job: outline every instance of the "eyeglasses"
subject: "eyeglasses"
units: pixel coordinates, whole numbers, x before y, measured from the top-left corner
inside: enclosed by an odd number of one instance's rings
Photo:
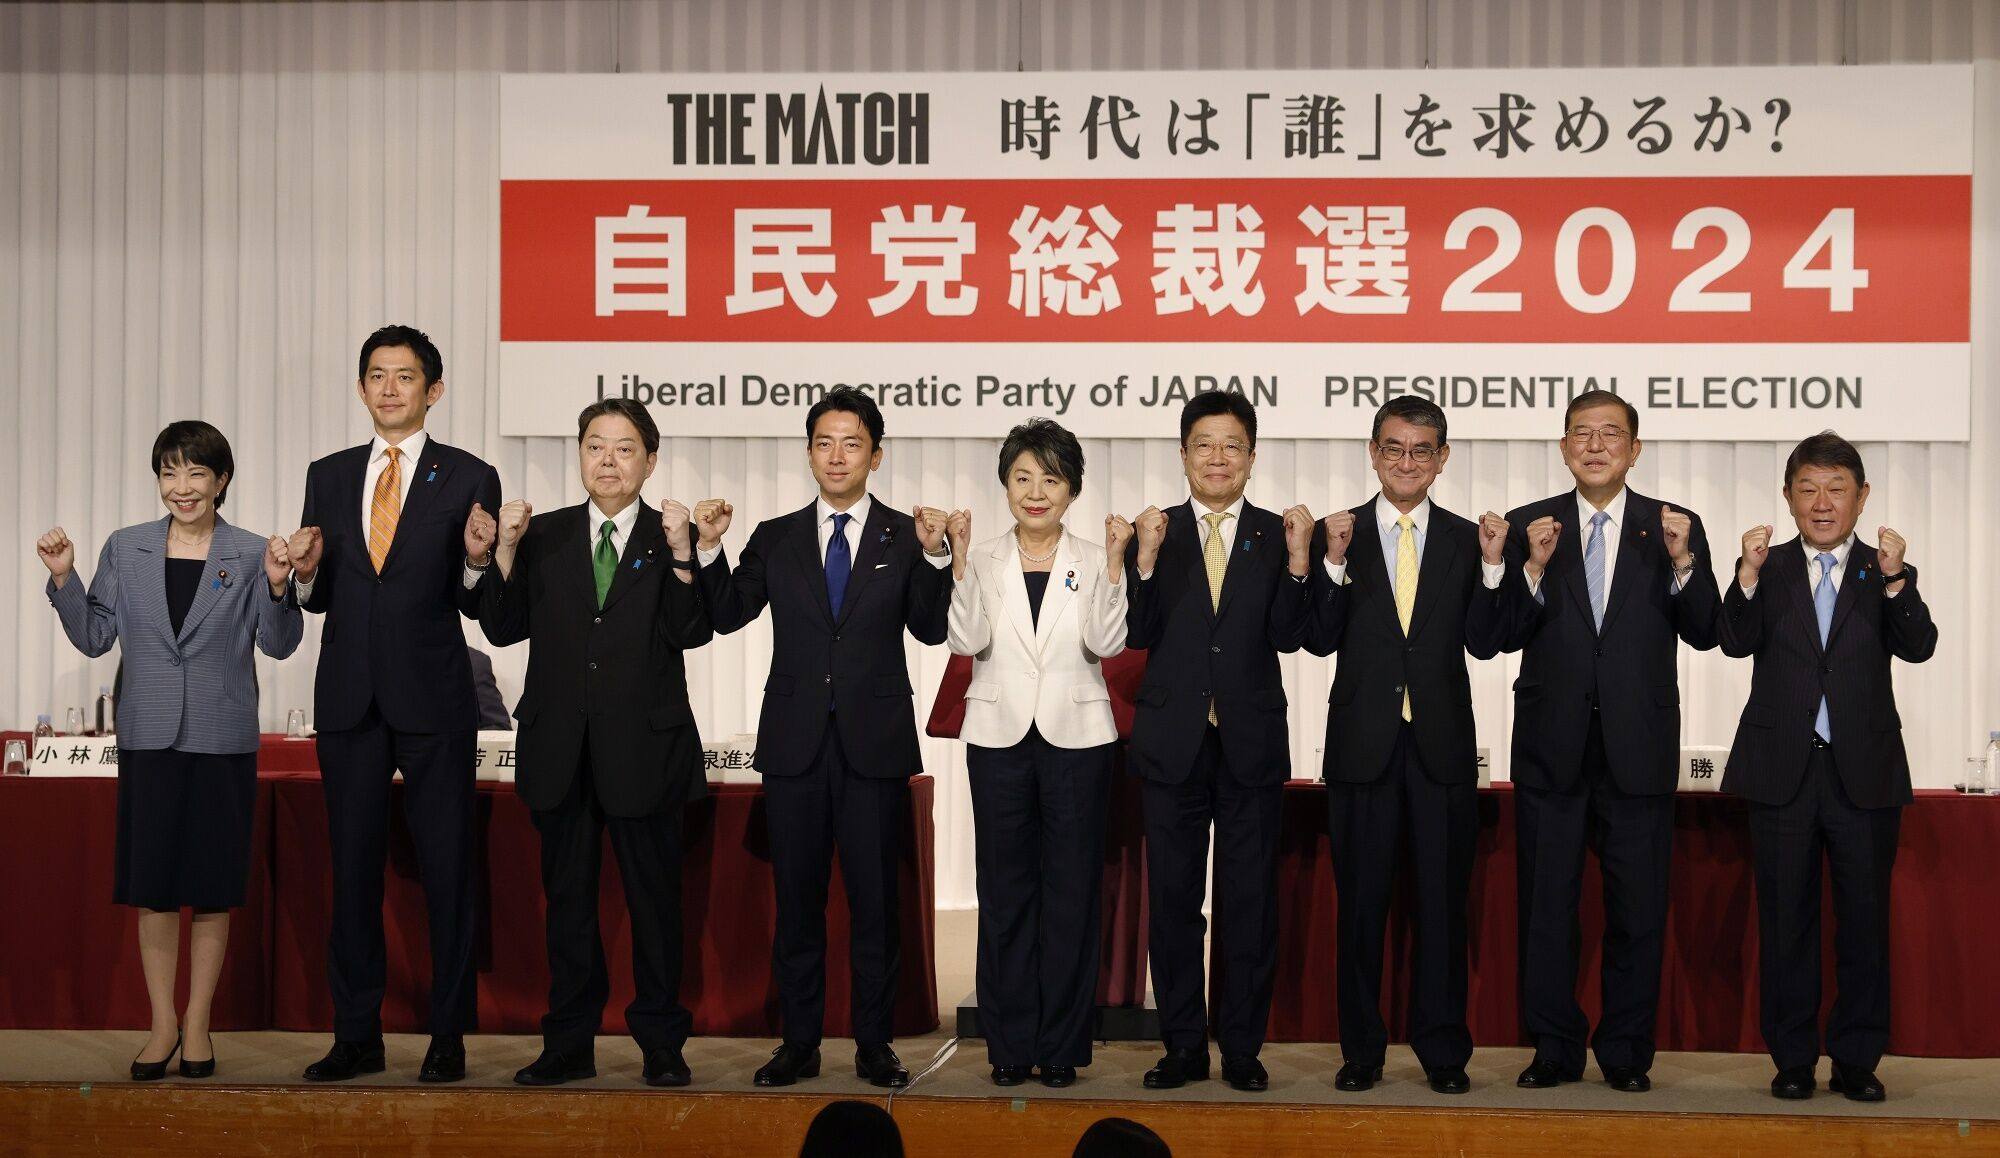
[[[1220,443],[1204,439],[1188,445],[1188,451],[1197,457],[1204,458],[1210,457],[1219,449],[1225,458],[1232,461],[1241,460],[1249,451],[1248,445],[1233,440]]]
[[[1407,455],[1415,464],[1428,465],[1435,461],[1440,452],[1439,448],[1426,444],[1406,448],[1398,444],[1376,444],[1376,454],[1386,462],[1399,462]]]
[[[1631,438],[1630,432],[1621,427],[1612,426],[1593,428],[1579,427],[1570,429],[1567,433],[1567,440],[1572,446],[1579,447],[1587,446],[1594,438],[1607,447],[1614,447],[1622,444]]]

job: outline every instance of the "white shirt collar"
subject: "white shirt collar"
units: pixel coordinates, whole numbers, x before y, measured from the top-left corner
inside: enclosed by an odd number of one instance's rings
[[[1855,534],[1851,532],[1846,538],[1829,552],[1835,557],[1833,572],[1837,574],[1844,572],[1847,559],[1856,540]],[[1824,552],[1807,543],[1801,536],[1801,541],[1812,576],[1816,579],[1820,573],[1818,555]]]
[[[1616,531],[1622,528],[1624,514],[1629,488],[1621,487],[1615,496],[1603,509],[1608,518],[1607,532]],[[1591,518],[1598,510],[1584,497],[1579,489],[1576,493],[1576,498],[1579,515],[1578,530],[1587,540]]]
[[[620,543],[628,541],[643,505],[641,498],[636,496],[617,516],[607,516],[593,498],[588,504],[590,516],[589,537],[594,542],[599,538],[604,521],[609,518],[614,526],[614,535]]]
[[[1375,504],[1375,518],[1382,533],[1387,534],[1395,532],[1397,521],[1404,515],[1383,495],[1378,494]],[[1429,515],[1432,509],[1432,501],[1427,496],[1408,513],[1419,536],[1426,535]]]
[[[1198,525],[1206,526],[1205,517],[1210,513],[1210,509],[1191,495],[1187,503]],[[1222,512],[1228,516],[1223,525],[1227,527],[1232,520],[1240,523],[1241,512],[1245,504],[1246,496],[1239,495],[1238,499]]]
[[[851,524],[858,527],[865,524],[872,508],[872,494],[865,494],[844,513],[852,516]],[[826,525],[838,512],[826,500],[823,495],[816,499],[817,523]]]
[[[428,436],[426,431],[420,429],[403,440],[398,446],[404,466],[414,467],[416,460],[421,458],[428,444]],[[390,444],[378,433],[372,440],[369,459],[371,464],[383,459]]]

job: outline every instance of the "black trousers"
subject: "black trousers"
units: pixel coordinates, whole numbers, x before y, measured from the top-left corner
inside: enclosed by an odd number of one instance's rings
[[[1004,749],[968,746],[967,758],[975,828],[979,920],[977,966],[979,1021],[992,1065],[1084,1066],[1090,1063],[1101,944],[1101,881],[1112,748],[1108,745],[1081,749],[1056,748],[1031,727],[1023,741]]]
[[[1214,883],[1216,923],[1214,946],[1220,978],[1217,1015],[1220,1047],[1226,1057],[1256,1057],[1267,1032],[1275,971],[1277,932],[1276,864],[1283,784],[1247,786],[1231,776],[1214,726],[1206,729],[1189,778],[1180,784],[1142,783],[1149,899],[1149,955],[1164,1044],[1170,1049],[1199,1049],[1206,1043],[1208,1016],[1203,965],[1205,922],[1202,916],[1210,827],[1215,829]]]
[[[1401,843],[1407,832],[1411,902],[1416,935],[1411,985],[1410,1042],[1426,1071],[1465,1066],[1474,1048],[1467,1024],[1468,950],[1466,907],[1478,831],[1476,781],[1441,785],[1426,773],[1410,724],[1403,724],[1386,772],[1369,784],[1327,783],[1332,855],[1338,896],[1336,968],[1342,1054],[1346,1061],[1379,1067],[1384,1058],[1389,1033],[1381,1011],[1386,931],[1395,876],[1402,864]]]
[[[532,813],[541,841],[541,869],[546,901],[546,943],[551,972],[549,1010],[542,1023],[545,1046],[575,1056],[590,1056],[609,995],[609,979],[598,920],[603,833],[608,829],[624,889],[631,928],[635,997],[626,1010],[627,1027],[643,1052],[682,1048],[692,1028],[692,1014],[678,1002],[683,960],[681,905],[682,807],[678,799],[646,817],[607,816],[597,798],[586,749],[568,793],[554,809]]]
[[[1891,877],[1899,838],[1901,807],[1866,809],[1852,805],[1839,779],[1831,749],[1815,747],[1797,795],[1785,805],[1749,804],[1760,933],[1760,1025],[1767,1047],[1777,1067],[1810,1066],[1820,1057],[1822,860],[1832,869],[1837,990],[1826,1032],[1826,1052],[1839,1064],[1873,1071],[1887,1047],[1890,1009],[1889,917]]]
[[[901,824],[907,811],[908,785],[904,778],[865,778],[849,763],[831,722],[812,766],[801,776],[764,778],[764,798],[776,895],[776,929],[773,947],[773,969],[779,991],[785,1042],[810,1047],[821,1041],[825,1005],[826,905],[834,852],[837,845],[850,914],[851,1007],[854,1038],[858,1045],[886,1044],[892,1039],[892,1015],[899,968],[899,930],[897,922],[897,873]]]
[[[319,732],[317,740],[333,858],[333,910],[328,969],[337,1041],[368,1041],[379,1037],[386,969],[382,913],[392,777],[399,768],[405,777],[404,807],[427,903],[432,974],[428,1028],[432,1035],[455,1035],[476,1030],[475,918],[472,879],[476,732],[411,733],[389,728],[373,705],[353,730]]]
[[[1538,1057],[1554,1062],[1567,1076],[1582,1073],[1590,1025],[1575,995],[1580,946],[1579,907],[1586,846],[1597,854],[1602,872],[1605,925],[1601,970],[1602,1015],[1589,1044],[1601,1068],[1649,1069],[1653,1059],[1663,953],[1673,827],[1673,794],[1629,795],[1618,787],[1606,762],[1601,724],[1594,713],[1584,751],[1582,775],[1569,792],[1516,788],[1518,837],[1517,860],[1523,1017]]]

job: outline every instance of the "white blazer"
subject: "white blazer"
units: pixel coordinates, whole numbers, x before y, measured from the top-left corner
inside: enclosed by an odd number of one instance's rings
[[[949,611],[948,642],[952,652],[974,658],[960,738],[970,744],[1001,749],[1024,740],[1032,723],[1051,745],[1074,749],[1113,743],[1118,735],[1100,661],[1125,649],[1127,585],[1107,583],[1105,548],[1065,533],[1059,542],[1038,618],[1033,616],[1012,530],[969,551],[966,580],[955,585]]]

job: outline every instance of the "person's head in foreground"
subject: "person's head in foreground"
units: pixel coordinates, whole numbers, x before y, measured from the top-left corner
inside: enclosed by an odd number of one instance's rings
[[[904,1151],[898,1125],[886,1110],[871,1103],[849,1100],[830,1102],[814,1118],[809,1126],[799,1152],[799,1158],[903,1158]]]
[[[1081,1137],[1073,1153],[1073,1158],[1171,1158],[1171,1150],[1161,1138],[1146,1126],[1126,1118],[1110,1117],[1094,1123]]]

